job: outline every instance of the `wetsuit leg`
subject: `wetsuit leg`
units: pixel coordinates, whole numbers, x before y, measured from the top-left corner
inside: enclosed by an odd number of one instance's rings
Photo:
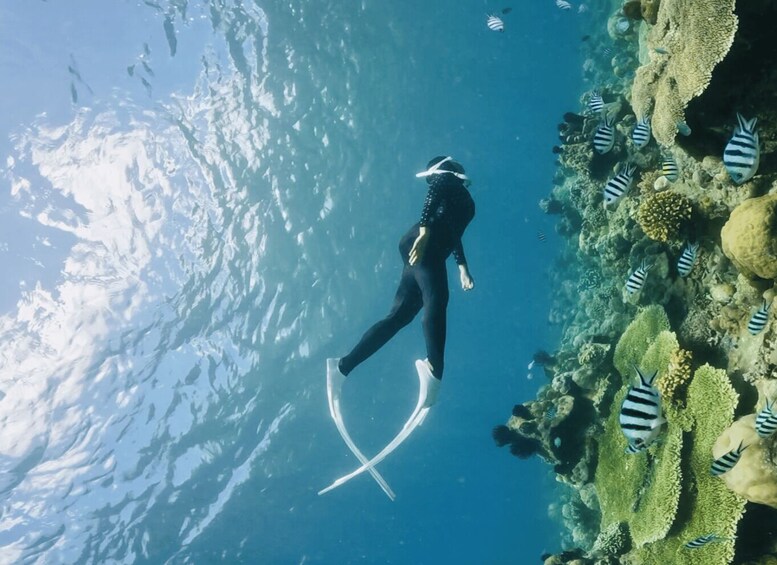
[[[350,353],[341,359],[339,366],[341,372],[346,376],[357,366],[376,352],[384,345],[402,328],[409,324],[420,310],[422,305],[422,295],[414,273],[416,268],[405,265],[392,307],[387,317],[373,325],[363,336],[359,342]]]
[[[446,339],[447,309],[449,294],[446,265],[444,260],[429,262],[419,266],[414,273],[418,286],[421,290],[424,312],[422,320],[427,350],[427,357],[433,369],[433,374],[437,379],[442,379],[444,367],[444,352]]]

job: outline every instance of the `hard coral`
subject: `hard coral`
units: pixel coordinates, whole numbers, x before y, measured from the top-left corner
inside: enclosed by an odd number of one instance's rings
[[[714,445],[712,455],[718,457],[738,446],[740,442],[747,446],[738,463],[728,472],[721,476],[730,490],[753,502],[777,508],[777,467],[773,459],[770,455],[770,448],[774,442],[773,437],[762,440],[757,436],[755,429],[756,414],[750,414],[734,422],[718,439]]]
[[[682,349],[676,349],[671,356],[668,369],[657,381],[657,387],[660,391],[662,400],[674,405],[683,405],[684,401],[685,389],[691,377],[691,366],[692,352]]]
[[[689,2],[685,0],[663,0],[656,22],[649,32],[647,38],[648,48],[665,51],[668,56],[654,57],[637,70],[632,91],[632,107],[637,115],[650,115],[653,134],[658,143],[664,146],[672,146],[678,129],[677,124],[685,121],[684,111],[690,100],[700,95],[710,83],[713,69],[725,56],[731,47],[738,24],[738,19],[734,12],[735,0],[710,0],[703,2]]]
[[[734,209],[728,221],[721,230],[722,248],[724,253],[734,264],[743,276],[752,281],[760,279],[777,279],[777,194],[772,194],[746,200]]]
[[[692,206],[690,199],[683,195],[673,191],[666,191],[653,194],[644,199],[640,205],[637,217],[638,222],[647,236],[651,239],[665,243],[671,239],[675,239],[678,236],[681,226],[691,218]]]

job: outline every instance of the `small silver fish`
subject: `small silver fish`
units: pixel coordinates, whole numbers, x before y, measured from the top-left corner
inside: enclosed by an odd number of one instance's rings
[[[767,401],[765,408],[759,412],[756,418],[755,428],[758,436],[762,438],[766,438],[772,435],[777,429],[777,412],[773,411],[774,401]]]
[[[697,254],[699,247],[698,243],[691,244],[687,244],[682,253],[678,261],[677,266],[678,271],[681,277],[687,277],[690,273],[694,265],[697,258]]]
[[[764,300],[760,308],[753,314],[748,323],[748,331],[753,335],[760,333],[765,327],[768,320],[768,313],[771,307],[771,303],[767,304],[768,303]]]
[[[652,266],[643,259],[640,265],[627,279],[626,284],[627,293],[631,295],[641,290],[641,289],[644,284],[648,272]]]
[[[493,15],[487,14],[487,25],[490,30],[494,31],[503,32],[504,30],[504,23],[502,19],[498,17]]]
[[[731,139],[725,148],[723,158],[724,164],[732,179],[737,184],[742,184],[754,176],[758,168],[760,157],[759,137],[755,129],[757,118],[747,120],[737,112],[737,126]]]
[[[713,461],[710,471],[711,475],[718,476],[731,470],[741,458],[742,453],[748,446],[743,446],[743,442],[740,442],[739,446]]]
[[[632,137],[635,147],[641,149],[647,145],[650,140],[651,135],[650,120],[650,116],[645,116],[637,123],[632,133]]]

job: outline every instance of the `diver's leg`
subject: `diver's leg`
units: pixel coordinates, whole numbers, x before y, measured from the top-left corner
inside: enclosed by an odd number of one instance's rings
[[[413,273],[416,268],[405,265],[403,272],[395,297],[393,305],[387,317],[373,325],[364,335],[351,352],[340,360],[339,368],[343,375],[347,375],[357,366],[376,352],[395,335],[400,329],[409,324],[420,310],[422,305],[421,293]]]
[[[441,380],[443,375],[444,367],[444,354],[446,338],[447,312],[449,293],[446,267],[443,260],[426,265],[416,271],[416,280],[421,291],[424,311],[423,316],[423,329],[426,343],[428,360],[434,377]]]

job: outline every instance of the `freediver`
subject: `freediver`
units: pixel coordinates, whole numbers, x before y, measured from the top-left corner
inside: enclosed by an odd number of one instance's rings
[[[327,389],[331,415],[346,443],[363,465],[353,473],[342,478],[318,494],[326,492],[365,470],[369,471],[392,499],[393,497],[382,478],[373,467],[401,443],[422,422],[431,406],[435,403],[443,375],[446,334],[446,317],[449,295],[446,260],[452,253],[458,266],[462,289],[468,291],[475,286],[468,268],[461,237],[475,215],[475,204],[467,188],[470,182],[463,167],[449,156],[437,156],[429,162],[426,170],[415,176],[427,180],[428,190],[420,220],[410,228],[400,240],[399,249],[403,264],[403,269],[393,305],[388,315],[368,329],[353,349],[341,359],[327,359]],[[414,319],[422,307],[424,311],[422,322],[428,359],[415,361],[420,383],[419,399],[415,410],[401,431],[387,447],[369,462],[356,448],[346,431],[339,408],[340,390],[347,377],[354,369],[377,351]]]

